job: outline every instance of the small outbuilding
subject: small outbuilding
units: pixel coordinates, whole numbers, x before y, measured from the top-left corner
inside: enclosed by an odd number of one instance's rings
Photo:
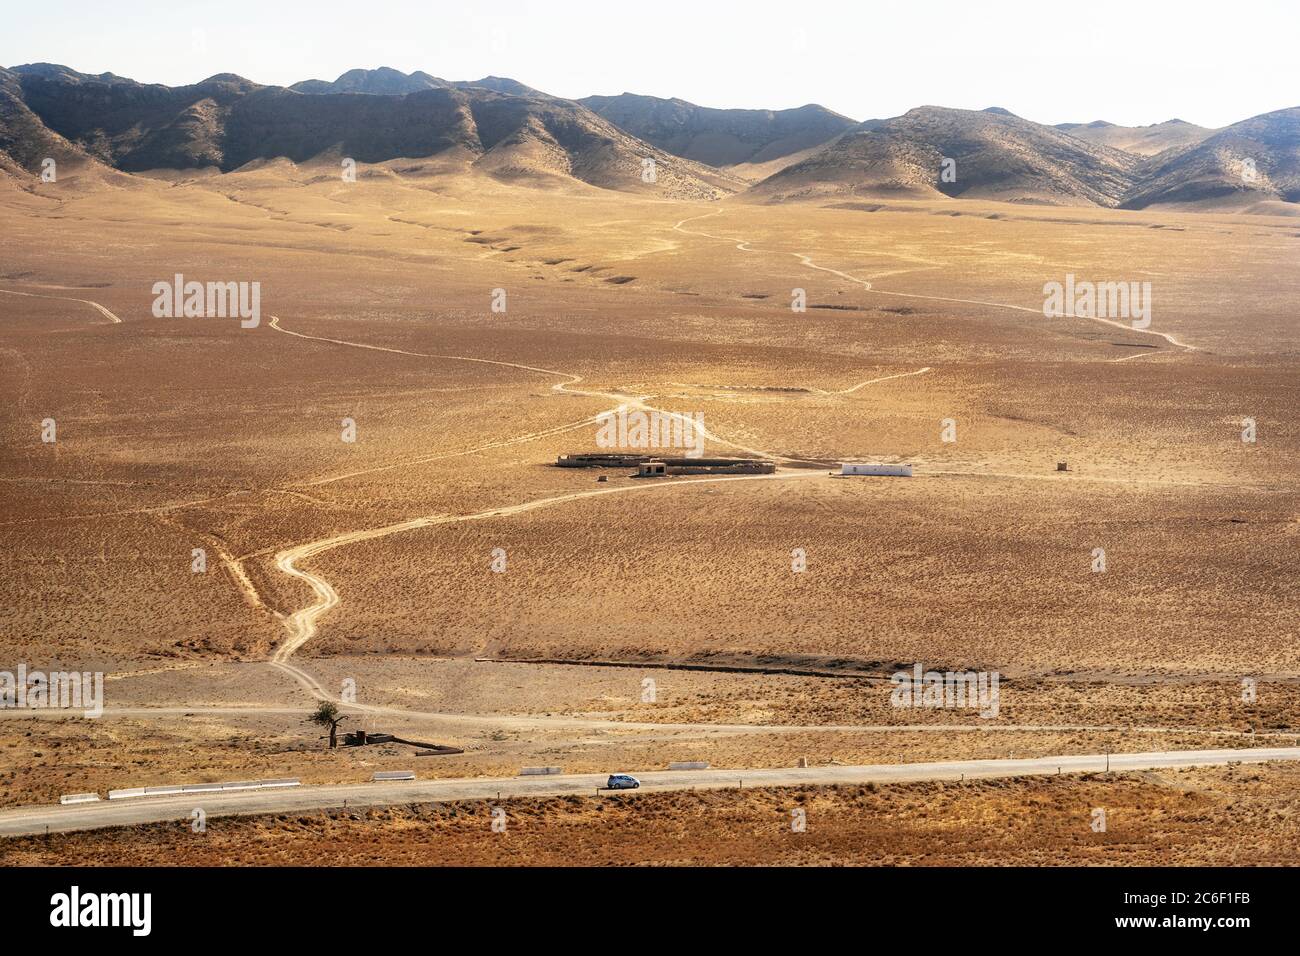
[[[841,476],[880,476],[913,477],[913,470],[911,464],[857,463],[842,463]]]

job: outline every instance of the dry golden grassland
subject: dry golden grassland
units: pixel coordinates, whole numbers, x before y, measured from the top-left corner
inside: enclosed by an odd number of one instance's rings
[[[571,770],[650,766],[698,755],[720,766],[788,766],[799,756],[847,762],[1237,744],[1216,731],[1293,731],[1300,626],[1300,427],[1296,424],[1300,230],[1284,218],[909,201],[818,206],[659,201],[587,188],[529,190],[420,162],[376,167],[347,185],[328,169],[273,162],[223,176],[79,177],[0,195],[0,291],[0,326],[0,670],[17,663],[108,671],[108,715],[100,722],[0,722],[0,765],[7,804],[182,775],[297,775],[324,782],[400,763],[402,753],[328,757],[297,714],[112,716],[114,706],[311,708],[313,700],[265,662],[327,585],[336,595],[292,659],[331,689],[359,674],[370,700],[481,720],[404,723],[468,750],[431,774],[498,774],[549,753]],[[639,671],[471,663],[483,656],[800,666],[886,676],[899,665],[997,670],[1007,677],[1000,724],[1130,728],[945,734],[640,732],[509,724],[507,718],[552,715],[640,723],[910,724],[975,717],[891,710],[877,681],[653,671],[668,689],[653,707],[638,703]],[[557,454],[595,449],[595,416],[626,403],[705,417],[709,454],[767,453],[782,464],[772,477],[650,481],[551,467]],[[1043,284],[1066,277],[1153,283],[1149,331],[1042,315]],[[174,276],[261,282],[261,321],[153,318],[151,286]],[[826,846],[707,844],[701,860],[828,862],[865,835],[847,818]],[[1046,821],[1006,847],[1007,859],[1084,860],[1089,848]],[[969,812],[1071,792],[1067,784],[1029,783],[982,789]],[[826,474],[841,460],[911,461],[913,480],[837,479]],[[309,859],[310,840],[262,844],[245,821],[230,830],[256,842],[241,859]],[[676,795],[629,803],[704,822],[716,796]],[[625,861],[656,824],[628,825],[629,838],[590,860]],[[979,849],[945,848],[936,857],[986,860],[997,839]],[[551,850],[518,836],[519,857],[545,863]],[[1241,678],[1261,680],[1258,705],[1241,705]],[[1162,796],[1141,780],[1086,784]],[[1208,837],[1196,861],[1222,860],[1228,846]],[[191,573],[191,549],[207,549],[208,573]],[[757,794],[734,811],[753,828]],[[57,420],[58,442],[39,440],[44,418]],[[792,289],[807,291],[808,312],[791,312]],[[357,442],[340,440],[343,418],[356,420]],[[509,555],[505,574],[489,568],[494,548]],[[1241,441],[1244,418],[1257,422],[1258,441]],[[792,550],[807,552],[807,571],[792,573]],[[1092,573],[1094,548],[1106,550],[1106,573]],[[559,817],[596,813],[547,803]],[[642,858],[671,860],[669,842]]]

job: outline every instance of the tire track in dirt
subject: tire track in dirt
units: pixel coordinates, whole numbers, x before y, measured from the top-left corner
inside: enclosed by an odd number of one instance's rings
[[[819,389],[813,389],[816,393],[824,395],[844,395],[853,393],[866,386],[896,379],[926,374],[932,371],[932,367],[925,367],[915,371],[895,374],[861,382],[846,389],[834,391],[827,391]]]
[[[228,549],[224,540],[213,533],[192,528],[178,520],[167,515],[160,515],[159,520],[174,527],[187,535],[196,535],[208,541],[220,559],[223,567],[230,576],[233,583],[247,604],[256,610],[269,611],[256,588],[243,567],[242,562],[236,559]]]
[[[638,485],[569,493],[462,515],[437,514],[421,516],[381,527],[350,532],[296,546],[276,553],[275,564],[278,570],[307,584],[316,596],[314,602],[288,615],[283,622],[289,634],[274,652],[271,663],[292,675],[317,697],[333,700],[310,675],[288,664],[289,659],[316,634],[318,619],[339,604],[341,599],[332,585],[321,576],[299,567],[298,562],[345,545],[438,525],[507,517],[597,496],[663,490],[698,484],[764,480],[786,480],[820,477],[820,472],[798,471],[759,475],[693,479],[667,483],[646,483]]]
[[[224,494],[167,505],[96,513],[90,513],[17,519],[0,523],[0,527],[36,523],[47,521],[69,521],[139,515],[165,514],[165,513],[209,503],[229,497],[238,492],[228,492]]]
[[[305,582],[316,597],[312,603],[283,618],[288,635],[273,653],[271,664],[294,677],[302,686],[319,699],[334,700],[311,675],[289,663],[290,658],[317,633],[317,620],[342,600],[326,579],[299,567],[297,563],[341,546],[431,526],[515,515],[542,508],[591,497],[677,487],[692,484],[816,477],[812,472],[779,472],[766,475],[721,477],[570,493],[465,515],[438,514],[421,516],[386,526],[345,533],[279,551],[275,557],[275,567],[288,576]],[[553,385],[552,391],[621,401],[612,413],[630,407],[686,421],[687,416],[651,407],[642,398],[607,392],[572,388],[584,378],[575,374],[518,363],[464,356],[417,352],[302,333],[283,328],[278,316],[270,316],[269,326],[279,332],[308,340],[424,358],[475,362],[558,376],[567,380]],[[690,420],[706,439],[764,457],[781,458],[722,439]],[[510,442],[529,439],[543,433],[533,433]],[[487,447],[499,447],[500,443],[493,443]],[[609,412],[592,417],[592,421]]]
[[[623,720],[616,717],[589,717],[422,711],[380,704],[347,703],[348,710],[429,723],[496,728],[520,732],[540,730],[625,730],[708,736],[729,736],[827,733],[884,734],[911,733],[930,734],[965,733],[981,734],[1015,733],[1104,733],[1195,734],[1233,739],[1273,739],[1294,741],[1300,746],[1300,734],[1291,730],[1235,730],[1217,727],[1124,724],[1027,723],[1023,724],[955,723],[912,724],[777,724]],[[284,705],[247,704],[220,706],[199,705],[105,707],[100,719],[163,720],[197,716],[239,717],[246,716],[302,716],[302,708]],[[0,720],[84,720],[82,712],[74,709],[54,710],[15,709],[0,709]],[[204,667],[203,662],[184,664],[123,674],[123,678]],[[317,689],[321,686],[305,672],[298,671]],[[333,699],[321,688],[322,699]],[[106,675],[105,681],[120,679],[113,675]]]
[[[761,449],[753,449],[730,441],[710,431],[686,415],[657,408],[646,403],[645,399],[652,396],[632,396],[620,393],[572,388],[584,380],[582,376],[557,370],[504,361],[465,356],[434,353],[423,353],[307,334],[289,330],[280,325],[278,316],[271,316],[269,326],[277,331],[300,338],[348,347],[368,349],[416,357],[444,360],[463,361],[513,368],[561,377],[568,380],[551,386],[553,391],[567,394],[608,399],[620,402],[618,406],[591,417],[590,421],[629,408],[656,413],[690,424],[707,439],[737,450],[775,460],[790,460]],[[506,443],[542,436],[546,433],[534,433],[534,436],[524,436]],[[562,428],[579,427],[587,422],[580,422]],[[495,442],[483,448],[499,447]],[[398,463],[383,468],[399,467]]]
[[[527,434],[513,438],[489,443],[460,451],[419,457],[388,464],[309,481],[304,484],[311,487],[324,485],[347,479],[394,469],[461,457],[492,449],[502,448],[564,433],[599,421],[599,415],[565,425]]]
[[[1164,354],[1169,354],[1158,350],[1145,350],[1134,354],[1108,360],[1107,361],[1111,364],[1119,363],[1150,356]]]
[[[91,306],[98,311],[113,324],[122,324],[122,319],[100,304],[91,300],[64,296],[58,296],[0,289],[0,293],[11,295],[77,302]]]
[[[881,295],[1009,309],[1043,317],[1043,309],[1008,303],[881,290],[874,288],[871,282],[841,271],[818,265],[808,255],[797,252],[786,252],[800,260],[803,265],[816,270],[827,272],[862,286],[866,291]],[[747,252],[766,252],[751,247],[752,240],[738,240],[734,237],[724,237],[682,228],[686,223],[723,214],[722,209],[713,212],[681,220],[672,227],[676,231],[720,241],[737,242],[736,249]],[[1156,336],[1178,348],[1189,351],[1196,351],[1197,347],[1184,343],[1171,334],[1134,327],[1115,320],[1092,316],[1092,321],[1101,322],[1127,331]],[[767,254],[782,254],[776,251]]]

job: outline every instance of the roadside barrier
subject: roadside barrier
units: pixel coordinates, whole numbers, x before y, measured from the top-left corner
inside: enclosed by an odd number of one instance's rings
[[[254,790],[300,786],[300,782],[296,777],[261,781],[243,781],[223,783],[215,783],[120,789],[108,791],[108,800],[127,799],[149,796],[178,795],[184,793],[205,793]]]
[[[373,773],[372,782],[391,781],[403,781],[416,779],[416,774],[412,771],[381,771]]]

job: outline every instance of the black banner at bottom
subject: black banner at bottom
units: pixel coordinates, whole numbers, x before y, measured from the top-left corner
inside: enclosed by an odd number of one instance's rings
[[[773,925],[830,926],[867,919],[885,932],[893,921],[910,933],[920,913],[930,930],[969,933],[1069,930],[1076,941],[1112,934],[1185,939],[1191,933],[1229,943],[1237,932],[1288,926],[1291,872],[1278,869],[945,869],[563,869],[237,869],[9,869],[0,872],[8,941],[75,934],[82,940],[219,944],[284,942],[370,945],[392,933],[436,923],[466,920],[510,935],[550,926],[556,934],[604,946],[612,938],[692,932],[695,939],[771,932]]]

